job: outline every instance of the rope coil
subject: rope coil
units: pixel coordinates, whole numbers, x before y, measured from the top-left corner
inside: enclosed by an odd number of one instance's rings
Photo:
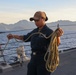
[[[54,72],[57,67],[59,64],[59,55],[57,41],[57,36],[56,32],[53,32],[50,42],[49,46],[46,53],[44,57],[45,62],[46,60],[46,66],[45,64],[47,71],[52,72]]]
[[[41,32],[37,32],[32,34],[25,40],[23,41],[26,41],[32,36],[36,34],[39,34],[43,36],[47,39],[51,37],[50,43],[46,53],[44,57],[45,62],[46,61],[46,66],[45,64],[47,71],[52,72],[54,72],[57,67],[59,64],[59,55],[57,41],[57,33],[56,32],[57,30],[54,31],[54,32],[47,37],[42,33]],[[7,45],[6,43],[4,50],[9,42],[9,39],[7,43]],[[16,39],[15,40],[18,42]],[[46,59],[46,58],[47,58],[48,59]]]

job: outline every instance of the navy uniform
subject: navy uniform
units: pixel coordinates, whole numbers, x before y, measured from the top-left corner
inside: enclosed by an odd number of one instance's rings
[[[28,42],[29,40],[31,43],[31,51],[32,49],[31,59],[28,65],[28,68],[27,75],[50,75],[50,72],[47,71],[45,67],[45,63],[46,63],[44,60],[44,56],[47,50],[48,46],[50,42],[50,39],[52,38],[46,39],[43,35],[39,34],[34,34],[34,35],[30,37],[27,41]],[[47,37],[54,31],[52,30],[48,27],[45,25],[44,26],[41,30],[40,32],[42,33]],[[39,28],[37,28],[35,29],[26,35],[24,35],[24,40],[25,40],[32,34],[38,32],[39,30]],[[25,42],[26,42],[26,41],[25,41]]]

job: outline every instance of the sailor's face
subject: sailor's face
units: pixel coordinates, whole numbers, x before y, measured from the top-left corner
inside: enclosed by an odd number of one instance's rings
[[[39,28],[43,26],[43,19],[41,18],[38,20],[34,20],[35,23],[38,28],[39,26]]]

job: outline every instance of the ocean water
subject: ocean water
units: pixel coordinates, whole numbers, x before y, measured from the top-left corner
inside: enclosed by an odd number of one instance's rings
[[[3,52],[4,58],[3,57],[0,57],[0,61],[3,61],[5,59],[6,62],[8,62],[8,63],[13,63],[14,62],[14,58],[17,57],[17,52],[16,52],[16,48],[18,48],[20,45],[24,45],[25,48],[25,53],[27,57],[29,57],[30,58],[31,56],[30,55],[31,54],[31,47],[30,47],[30,42],[26,42],[26,43],[18,40],[17,41],[15,39],[10,40],[9,43],[7,44],[7,41],[8,41],[7,36],[9,33],[12,33],[13,34],[23,35],[26,34],[32,30],[25,30],[25,31],[5,32],[5,33],[2,33],[0,34],[0,44],[1,44],[1,48]],[[71,48],[76,48],[76,31],[74,30],[75,31],[67,30],[68,31],[64,30],[64,33],[63,36],[61,36],[61,44],[59,45],[59,52],[60,50],[66,50]],[[6,46],[6,44],[8,45]],[[5,48],[5,46],[7,47]],[[18,42],[17,42],[18,41]],[[5,49],[4,49],[5,48]],[[1,55],[1,54],[0,55]]]

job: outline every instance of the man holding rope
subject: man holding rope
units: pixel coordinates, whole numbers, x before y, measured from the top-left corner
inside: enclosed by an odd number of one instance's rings
[[[41,11],[37,11],[34,15],[34,16],[30,18],[30,21],[34,21],[36,26],[38,27],[36,28],[32,31],[26,35],[22,35],[24,36],[9,34],[7,35],[8,39],[12,39],[13,38],[25,41],[25,42],[29,42],[30,40],[31,44],[31,48],[32,52],[31,55],[31,59],[29,63],[28,62],[28,66],[27,75],[49,75],[52,73],[48,71],[45,66],[46,62],[44,60],[45,53],[46,53],[50,43],[50,41],[52,37],[53,36],[49,36],[53,33],[53,30],[48,27],[45,22],[48,20],[48,17],[47,17],[45,12]],[[60,36],[62,36],[63,32],[64,31],[60,28],[59,27],[56,31],[57,36],[56,40],[57,38],[57,47],[60,43]]]

